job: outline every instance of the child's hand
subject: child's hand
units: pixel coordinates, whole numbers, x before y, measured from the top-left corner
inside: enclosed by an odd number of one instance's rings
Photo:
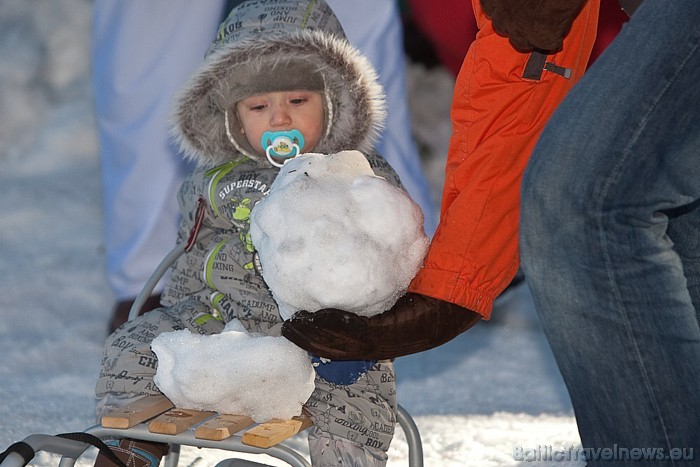
[[[337,309],[326,309],[313,312],[300,311],[283,323],[282,335],[300,347],[315,355],[336,360],[383,360],[420,352],[442,345],[473,326],[480,318],[479,314],[451,303],[418,294],[408,293],[397,301],[392,308],[378,315],[370,317],[363,317]]]

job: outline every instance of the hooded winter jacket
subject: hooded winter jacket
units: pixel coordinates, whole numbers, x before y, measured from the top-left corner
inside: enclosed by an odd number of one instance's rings
[[[171,305],[195,297],[213,308],[215,315],[227,322],[236,317],[257,332],[272,333],[281,320],[277,315],[276,306],[259,273],[255,252],[248,233],[250,212],[267,191],[279,171],[262,156],[257,154],[240,130],[241,126],[233,108],[239,100],[259,93],[289,90],[307,90],[319,92],[324,96],[325,116],[324,133],[314,152],[332,153],[347,149],[358,149],[366,154],[375,173],[398,186],[400,181],[389,165],[371,150],[385,119],[385,102],[372,65],[346,41],[341,27],[331,9],[322,1],[294,0],[283,1],[258,0],[246,2],[234,9],[222,24],[202,66],[185,88],[176,104],[173,132],[188,157],[196,161],[198,167],[184,183],[178,196],[183,220],[180,230],[180,241],[186,241],[195,222],[198,206],[202,203],[203,229],[213,235],[198,244],[177,262],[164,292],[164,304]]]

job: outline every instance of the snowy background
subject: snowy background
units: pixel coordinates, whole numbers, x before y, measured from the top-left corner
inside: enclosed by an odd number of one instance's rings
[[[98,147],[92,109],[89,54],[90,0],[0,0],[0,259],[0,451],[32,433],[60,433],[84,429],[94,423],[93,394],[107,322],[113,300],[104,275]],[[483,323],[444,346],[422,354],[400,358],[396,363],[400,403],[411,412],[421,432],[427,466],[514,466],[513,449],[552,445],[555,450],[579,445],[570,402],[538,322],[526,287],[520,286],[499,299],[491,322]],[[444,70],[411,65],[409,75],[415,134],[425,152],[426,172],[434,185],[435,199],[439,198],[444,157],[450,132],[448,116],[452,79]],[[212,465],[224,455],[218,451],[183,449],[181,466],[203,458],[199,465]],[[407,465],[407,446],[399,434],[390,448],[390,466]],[[39,454],[32,465],[58,465],[53,455]],[[304,451],[304,438],[292,441]],[[91,451],[78,465],[90,464]]]

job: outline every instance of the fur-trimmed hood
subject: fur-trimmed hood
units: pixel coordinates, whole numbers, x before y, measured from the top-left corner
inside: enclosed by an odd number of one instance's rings
[[[201,66],[178,97],[175,104],[172,131],[185,154],[200,164],[210,166],[222,164],[242,153],[250,158],[267,164],[265,157],[256,154],[243,135],[234,108],[236,102],[250,96],[266,92],[293,90],[319,91],[325,98],[325,134],[313,152],[334,153],[348,149],[356,149],[365,152],[371,151],[384,124],[385,114],[384,94],[372,64],[347,41],[338,20],[324,0],[250,0],[234,8],[223,23]]]

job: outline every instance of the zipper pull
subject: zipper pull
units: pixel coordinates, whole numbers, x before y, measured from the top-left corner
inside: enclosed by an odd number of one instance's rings
[[[560,75],[567,79],[571,78],[572,70],[569,68],[565,68],[557,65],[551,62],[546,62],[544,66],[544,70]]]

